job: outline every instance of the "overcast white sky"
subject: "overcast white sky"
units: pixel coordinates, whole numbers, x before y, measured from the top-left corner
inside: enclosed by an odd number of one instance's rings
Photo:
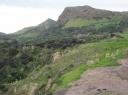
[[[65,7],[70,6],[74,6],[89,5],[96,8],[112,10],[117,11],[128,11],[128,0],[0,0],[0,32],[10,33],[15,32],[25,27],[37,25],[37,24],[41,23],[48,18],[50,18],[56,20],[61,13]]]

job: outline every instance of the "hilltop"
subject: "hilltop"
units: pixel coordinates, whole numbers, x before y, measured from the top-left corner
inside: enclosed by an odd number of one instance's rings
[[[90,38],[95,39],[101,39],[97,37],[99,37],[99,34],[101,38],[107,38],[110,33],[120,32],[124,30],[127,26],[128,20],[127,12],[115,12],[106,10],[98,9],[88,6],[78,6],[74,7],[69,7],[65,8],[61,15],[59,17],[57,21],[51,20],[53,19],[48,19],[42,23],[36,26],[25,28],[11,35],[15,38],[20,42],[21,42],[24,44],[40,44],[42,43],[44,47],[44,43],[54,43],[54,46],[59,45],[57,44],[63,43],[66,39],[66,43],[68,39],[69,40],[76,42],[84,42],[89,40]],[[56,45],[56,41],[60,41],[57,43]],[[91,34],[96,34],[95,36]]]
[[[120,15],[120,13],[118,12],[114,12],[106,10],[98,9],[92,7],[87,5],[84,6],[70,7],[65,8],[61,15],[60,15],[58,19],[58,23],[62,25],[66,23],[68,21],[72,19],[76,19],[80,18],[83,19],[93,19],[108,18],[116,15]]]

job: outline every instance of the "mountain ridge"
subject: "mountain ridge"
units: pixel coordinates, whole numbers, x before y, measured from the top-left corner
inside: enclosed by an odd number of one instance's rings
[[[48,19],[40,24],[36,25],[38,26],[34,26],[26,28],[25,28],[11,35],[14,35],[14,39],[15,38],[21,42],[26,43],[40,43],[40,41],[44,43],[44,42],[49,41],[54,41],[58,39],[67,39],[73,38],[77,39],[79,35],[78,34],[87,36],[88,33],[85,32],[92,32],[96,31],[98,32],[99,30],[95,30],[99,27],[98,25],[100,25],[101,28],[102,26],[102,30],[100,29],[100,31],[103,31],[107,29],[112,27],[111,31],[115,31],[119,30],[119,31],[123,28],[119,29],[115,29],[120,25],[117,26],[117,24],[121,24],[119,23],[122,22],[117,20],[121,20],[119,16],[121,16],[121,18],[124,18],[124,16],[128,16],[127,12],[125,13],[119,12],[115,12],[101,9],[97,9],[89,6],[78,6],[74,7],[66,7],[63,12],[59,17],[57,21],[51,20],[53,19]],[[113,18],[116,19],[115,22],[113,22],[115,26],[111,26],[111,22]],[[81,27],[85,27],[86,26],[92,26],[88,29],[80,28]],[[74,25],[73,24],[79,25],[80,27],[76,27],[78,29],[74,29]],[[102,23],[105,23],[103,22],[108,23],[109,26],[106,25],[103,27]],[[75,23],[70,20],[77,20],[75,22]],[[69,23],[67,22],[71,21],[71,23]],[[70,28],[73,28],[71,31]],[[107,28],[105,29],[103,29],[105,27]],[[85,31],[84,33],[81,31]],[[67,27],[65,27],[66,25],[67,24]],[[117,17],[117,18],[115,17],[116,15]],[[79,20],[76,19],[81,19]],[[106,31],[108,32],[110,31]],[[88,30],[90,31],[87,31]],[[77,32],[78,31],[80,32]],[[76,32],[78,33],[75,33]]]
[[[42,31],[47,30],[51,28],[57,27],[58,26],[56,21],[53,20],[49,18],[48,19],[41,23],[35,26],[27,27],[24,28],[17,32],[16,33],[16,34],[21,31],[25,31],[23,32],[28,31],[29,31],[33,29],[40,28],[39,30]]]
[[[112,11],[104,9],[102,9],[94,8],[88,5],[84,5],[86,6],[80,6],[66,7],[63,11],[58,18],[58,20],[57,21],[53,20],[50,18],[49,18],[43,22],[35,26],[27,27],[24,28],[19,31],[16,32],[17,35],[17,32],[24,31],[28,31],[34,29],[38,29],[36,30],[40,29],[38,30],[43,31],[50,29],[51,28],[56,28],[56,27],[64,25],[67,21],[74,19],[80,18],[85,19],[90,19],[94,18],[95,19],[99,19],[104,17],[107,18],[117,15],[127,15],[128,17],[128,12],[125,11],[125,12]]]
[[[59,17],[58,19],[58,23],[62,25],[66,23],[67,21],[71,19],[82,18],[88,19],[91,18],[97,18],[106,17],[110,17],[121,13],[119,12],[115,12],[103,9],[94,8],[90,6],[86,5],[85,6],[81,6],[71,7],[66,7],[62,13]]]

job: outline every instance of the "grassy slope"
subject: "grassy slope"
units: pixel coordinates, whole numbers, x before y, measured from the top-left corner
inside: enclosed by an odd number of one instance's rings
[[[82,73],[89,69],[95,68],[98,67],[115,66],[118,64],[116,63],[118,59],[125,57],[126,53],[125,55],[128,45],[128,40],[126,39],[119,39],[121,40],[114,39],[116,40],[111,40],[103,41],[95,43],[90,44],[91,46],[89,50],[88,51],[88,52],[92,52],[93,51],[92,59],[89,59],[91,63],[92,62],[95,64],[84,64],[84,63],[75,68],[71,71],[63,75],[60,79],[61,81],[60,86],[65,87],[70,86],[70,83],[74,81],[75,80],[79,79]],[[81,48],[80,51],[82,50],[83,52],[81,52],[80,57],[81,58],[80,61],[83,58],[81,57],[85,51],[87,50],[83,51]],[[88,57],[90,56],[89,54]],[[87,63],[89,63],[88,61]]]
[[[74,19],[76,20],[71,20],[66,23],[65,28],[74,27],[78,27],[87,26],[91,24],[98,22],[97,21],[93,19],[88,20],[86,19]]]
[[[74,20],[70,20],[65,24],[64,28],[76,27],[80,27],[79,28],[84,26],[95,25],[96,28],[101,28],[99,27],[105,26],[109,24],[114,24],[112,25],[120,23],[120,20],[123,18],[119,16],[116,16],[112,18],[111,19],[103,18],[99,20],[93,19],[74,19],[76,20],[72,19]]]
[[[35,83],[38,85],[39,91],[40,92],[44,90],[44,86],[46,86],[48,82],[49,77],[52,79],[53,83],[53,84],[49,90],[50,91],[54,91],[56,88],[61,87],[66,87],[70,86],[71,83],[76,80],[79,79],[82,73],[89,69],[92,69],[98,67],[112,66],[116,66],[118,64],[116,63],[118,59],[125,57],[128,49],[128,41],[126,33],[124,34],[120,34],[126,37],[124,38],[118,39],[120,38],[114,39],[105,40],[98,42],[92,43],[80,45],[78,47],[70,48],[63,52],[62,56],[57,60],[56,64],[47,65],[47,66],[38,68],[29,75],[28,78],[25,79],[16,83],[15,85],[16,89],[17,87],[18,95],[20,95],[20,93],[24,93],[27,91],[23,89],[20,89],[24,87],[24,85],[30,85],[31,83]],[[89,64],[86,64],[87,63]],[[93,63],[95,64],[92,64]]]

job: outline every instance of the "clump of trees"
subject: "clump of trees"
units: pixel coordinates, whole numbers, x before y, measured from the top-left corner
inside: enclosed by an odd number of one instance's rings
[[[52,56],[53,50],[51,50],[47,49],[34,46],[21,46],[19,45],[18,47],[17,43],[11,43],[5,42],[1,44],[0,43],[1,48],[0,46],[0,84],[7,83],[11,83],[17,80],[20,80],[26,78],[28,74],[32,71],[38,66],[43,66],[47,64],[50,64],[52,60]],[[12,45],[10,48],[10,44]]]

